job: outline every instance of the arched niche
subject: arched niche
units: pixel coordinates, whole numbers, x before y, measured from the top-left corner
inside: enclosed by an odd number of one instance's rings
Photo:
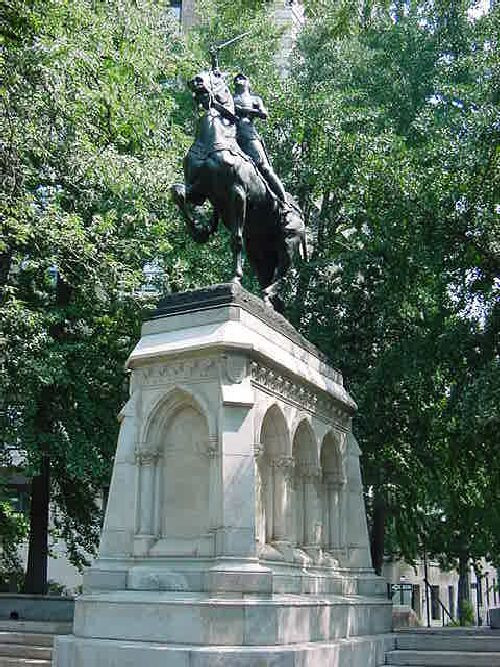
[[[322,517],[320,507],[320,491],[319,486],[320,472],[315,435],[308,421],[304,419],[299,423],[294,435],[292,448],[294,464],[293,521],[295,529],[295,542],[297,546],[312,547],[320,546],[321,540]]]
[[[267,410],[262,421],[260,436],[260,442],[263,447],[265,455],[269,458],[276,458],[290,455],[289,434],[285,418],[282,411],[277,404],[272,404]]]
[[[190,392],[177,387],[160,401],[153,410],[145,432],[145,439],[138,451],[139,485],[138,533],[142,536],[152,536],[157,541],[153,554],[208,555],[212,550],[212,536],[208,534],[211,528],[211,491],[213,443],[206,414],[199,402]]]
[[[269,407],[264,416],[258,440],[260,451],[257,467],[257,500],[256,515],[257,537],[260,543],[286,540],[288,536],[288,519],[290,486],[289,481],[291,464],[289,432],[284,415],[278,405],[274,404]]]
[[[207,421],[210,439],[213,440],[217,438],[217,423],[215,415],[216,411],[212,409],[207,404],[203,395],[196,391],[181,384],[170,389],[167,394],[159,395],[153,403],[149,410],[139,437],[140,443],[159,443],[158,432],[163,430],[165,426],[165,421],[181,406],[186,405],[190,405],[203,414]]]
[[[322,440],[320,458],[322,482],[323,534],[323,546],[327,551],[336,552],[344,548],[345,544],[345,476],[339,440],[333,432],[328,432]]]

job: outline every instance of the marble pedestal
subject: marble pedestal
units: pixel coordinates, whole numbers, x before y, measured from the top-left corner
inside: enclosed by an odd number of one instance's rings
[[[130,398],[120,414],[121,427],[98,559],[85,577],[84,593],[76,602],[73,635],[56,638],[54,667],[125,667],[298,666],[373,667],[384,664],[384,651],[390,647],[391,603],[385,598],[385,583],[372,573],[359,466],[359,449],[350,429],[355,405],[344,388],[341,377],[289,323],[243,289],[233,285],[219,285],[208,289],[170,295],[143,326],[142,337],[127,362],[131,371]]]

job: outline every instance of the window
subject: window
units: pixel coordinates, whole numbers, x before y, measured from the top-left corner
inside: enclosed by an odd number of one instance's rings
[[[439,586],[435,585],[431,585],[431,616],[433,620],[439,620],[441,617],[440,613],[439,596]]]
[[[455,586],[452,585],[448,586],[448,609],[452,617],[455,617],[455,600],[454,587]]]
[[[15,484],[8,484],[6,490],[6,494],[14,511],[22,513],[27,515],[29,513],[30,499],[29,488],[27,485]]]
[[[170,0],[170,2],[171,10],[175,17],[180,20],[181,19],[182,5],[182,0]]]

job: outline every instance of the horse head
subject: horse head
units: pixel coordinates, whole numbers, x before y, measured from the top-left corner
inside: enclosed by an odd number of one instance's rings
[[[188,81],[188,88],[192,91],[195,101],[206,109],[210,107],[213,99],[231,110],[233,106],[233,100],[232,95],[225,81],[222,73],[214,70],[203,70]]]

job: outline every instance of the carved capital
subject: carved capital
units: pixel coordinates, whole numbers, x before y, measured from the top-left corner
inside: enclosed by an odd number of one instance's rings
[[[264,455],[264,447],[262,443],[254,443],[253,448],[253,453],[255,458],[257,462],[261,461]]]
[[[139,450],[135,452],[136,462],[139,466],[155,465],[159,459],[161,455],[159,452],[151,450]]]
[[[316,464],[307,462],[297,462],[297,468],[298,474],[308,481],[315,481],[319,479],[321,475],[321,469]]]
[[[294,474],[294,469],[295,463],[293,457],[285,456],[280,456],[270,460],[270,466],[276,470],[274,471],[280,471],[287,483],[293,484]]]
[[[342,488],[346,483],[346,479],[341,473],[335,473],[329,472],[323,474],[323,481],[328,488],[337,489]]]
[[[209,438],[206,453],[209,459],[215,459],[219,454],[219,445],[217,436],[213,436]]]
[[[288,471],[292,469],[294,465],[294,461],[293,457],[287,456],[281,456],[271,459],[270,464],[273,468],[280,469],[284,471]]]

